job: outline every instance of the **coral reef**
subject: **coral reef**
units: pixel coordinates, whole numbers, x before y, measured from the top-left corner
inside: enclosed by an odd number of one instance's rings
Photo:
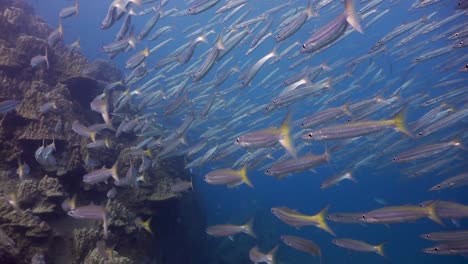
[[[72,131],[72,122],[76,120],[87,126],[103,122],[101,116],[90,109],[90,102],[105,90],[106,85],[120,80],[124,77],[118,68],[103,60],[97,60],[90,63],[80,52],[71,52],[62,42],[53,48],[48,46],[47,37],[53,29],[40,18],[36,16],[26,2],[21,0],[0,0],[0,83],[0,100],[18,100],[19,104],[14,111],[0,115],[0,182],[0,263],[49,263],[143,263],[149,260],[153,263],[188,263],[196,259],[197,249],[189,241],[203,236],[202,231],[203,221],[202,212],[192,194],[184,194],[176,199],[151,201],[150,197],[161,197],[167,194],[175,175],[186,180],[190,178],[182,168],[183,158],[172,158],[161,162],[154,160],[144,175],[145,181],[139,187],[133,186],[117,187],[117,195],[111,200],[107,199],[106,192],[112,187],[106,184],[88,185],[82,181],[83,175],[92,170],[103,166],[110,167],[117,160],[119,174],[124,175],[131,163],[135,166],[141,166],[141,156],[132,148],[135,138],[130,134],[123,135],[117,139],[112,131],[102,131],[99,136],[108,137],[113,144],[112,149],[91,149],[87,147],[88,140]],[[64,200],[77,194],[79,206],[94,202],[106,207],[109,234],[106,242],[114,252],[112,260],[103,258],[96,247],[96,243],[104,238],[103,221],[72,219],[62,208]],[[54,146],[48,154],[53,156],[54,163],[39,163],[36,150],[49,145]],[[146,219],[153,216],[154,236],[136,225],[134,220],[140,216]],[[47,49],[49,66],[31,67],[30,60],[35,56],[44,54]],[[19,161],[29,166],[28,174],[21,180],[17,175]],[[173,254],[174,248],[185,254]]]

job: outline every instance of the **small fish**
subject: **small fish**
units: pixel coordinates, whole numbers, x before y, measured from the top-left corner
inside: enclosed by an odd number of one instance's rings
[[[102,220],[106,218],[108,213],[105,207],[104,206],[94,205],[92,202],[90,205],[82,206],[74,208],[73,208],[67,212],[68,215],[74,218],[79,219]]]
[[[453,231],[449,231],[437,232],[427,233],[419,236],[422,238],[425,239],[432,241],[442,241],[446,242],[457,241],[462,241],[467,239],[468,237],[468,230],[457,230]]]
[[[177,193],[184,192],[190,189],[194,190],[193,189],[193,184],[192,177],[190,181],[185,181],[178,178],[177,179],[171,187],[171,192],[173,193]]]
[[[215,185],[226,185],[229,187],[234,187],[244,183],[254,189],[253,185],[247,176],[247,170],[246,165],[239,170],[225,169],[216,170],[208,173],[203,178],[207,183]]]
[[[106,182],[111,176],[116,181],[120,180],[119,179],[117,170],[118,166],[118,162],[117,162],[110,168],[106,168],[104,167],[100,169],[95,170],[83,176],[83,182],[90,184],[94,184],[102,182]]]
[[[321,262],[321,250],[319,246],[313,242],[299,237],[293,236],[283,235],[282,237],[281,235],[281,240],[288,246],[293,248],[307,253],[314,256],[319,256],[320,260],[320,264]]]
[[[250,219],[246,224],[242,225],[229,225],[231,224],[219,225],[209,226],[206,231],[207,234],[211,236],[217,237],[232,236],[240,233],[244,233],[251,236],[255,238],[256,236],[254,232],[253,231],[253,219]]]
[[[446,244],[439,244],[435,246],[427,248],[424,248],[422,251],[429,254],[444,255],[464,255],[468,254],[468,242],[466,241],[457,241]]]
[[[371,245],[365,242],[346,238],[340,238],[338,239],[333,239],[332,242],[337,245],[344,248],[351,250],[365,252],[373,252],[378,254],[382,256],[386,256],[384,254],[383,247],[384,243],[383,243],[376,245]]]
[[[437,203],[434,202],[424,207],[412,205],[397,206],[393,206],[385,207],[379,209],[373,210],[362,215],[362,217],[366,223],[376,223],[385,224],[396,223],[409,222],[414,221],[421,218],[427,217],[437,223],[444,225],[439,215],[439,210],[437,210]]]
[[[146,47],[145,49],[135,54],[126,61],[125,68],[130,69],[136,68],[138,66],[150,55],[150,51]]]
[[[61,208],[66,212],[67,212],[75,208],[76,208],[76,198],[77,198],[76,194],[74,195],[73,195],[71,199],[69,198],[65,199],[61,204]]]
[[[313,11],[312,10],[312,0],[309,0],[308,4],[307,9],[303,11],[294,17],[295,18],[277,32],[275,35],[275,40],[278,42],[282,41],[290,37],[291,36],[300,29],[309,18],[315,15]]]
[[[452,140],[452,141],[440,143],[426,145],[419,147],[414,148],[404,152],[400,154],[393,158],[393,162],[403,162],[414,161],[414,160],[426,158],[437,155],[443,152],[451,149],[456,147],[463,149],[465,148],[459,140]]]
[[[362,218],[363,213],[332,213],[334,214],[329,214],[327,217],[328,220],[339,223],[360,223],[364,222],[363,216]]]
[[[47,102],[49,103],[44,103],[44,104],[40,106],[39,111],[42,114],[44,114],[52,110],[57,110],[58,108],[55,102]]]
[[[24,180],[29,174],[30,172],[30,168],[27,163],[23,163],[19,158],[18,161],[18,167],[16,171],[17,175],[18,174],[20,181]]]
[[[199,67],[198,69],[197,69],[191,74],[195,82],[196,81],[200,81],[211,69],[218,58],[219,55],[221,51],[225,49],[223,42],[223,38],[221,34],[219,34],[217,40],[215,44],[210,50],[208,54],[206,55],[205,59]]]
[[[291,115],[288,113],[281,126],[279,129],[273,128],[252,132],[242,135],[237,138],[235,143],[243,147],[252,148],[258,148],[269,147],[273,145],[278,142],[284,147],[291,156],[295,158],[297,157],[296,153],[290,133],[289,122],[290,124]]]
[[[325,220],[325,216],[327,215],[328,210],[328,206],[315,215],[306,215],[299,212],[295,210],[290,209],[286,207],[277,207],[271,208],[271,212],[277,217],[285,223],[291,226],[298,227],[313,225],[329,233],[334,236],[335,236],[334,232],[330,228]]]
[[[309,170],[313,168],[329,161],[329,154],[327,150],[325,150],[325,153],[321,155],[305,155],[301,157],[294,159],[287,160],[275,163],[269,168],[264,173],[270,176],[274,176],[279,179],[281,179],[290,174],[294,172],[300,172],[305,170]]]
[[[448,178],[434,186],[429,189],[429,191],[433,191],[440,190],[448,188],[456,188],[468,185],[468,172],[466,172],[455,176]]]
[[[48,36],[48,46],[52,48],[56,46],[61,39],[62,41],[63,35],[63,27],[60,19],[59,23],[59,27],[51,32]]]
[[[331,45],[345,33],[349,23],[357,32],[364,33],[360,25],[358,17],[354,9],[354,5],[351,0],[345,0],[345,12],[323,27],[321,28],[308,39],[304,43],[300,51],[303,53],[308,52],[306,53],[314,52]]]
[[[96,97],[90,104],[90,106],[92,110],[101,114],[104,121],[106,125],[110,128],[112,128],[112,123],[109,114],[109,106],[108,101],[104,93]]]
[[[5,195],[5,198],[8,203],[16,210],[20,211],[22,209],[19,206],[18,201],[17,194],[13,192],[14,193],[9,193]]]
[[[46,63],[46,68],[49,69],[49,65],[48,54],[47,47],[45,50],[45,55],[38,55],[32,58],[30,62],[31,67],[34,68],[35,68],[40,65],[44,63]]]
[[[261,263],[274,264],[276,263],[275,258],[276,253],[279,247],[280,246],[275,246],[271,251],[266,254],[262,253],[257,246],[250,249],[249,253],[249,257],[252,262],[257,263]]]
[[[337,175],[329,178],[322,183],[321,182],[320,188],[322,189],[326,189],[331,187],[346,179],[350,180],[356,183],[357,183],[356,179],[353,177],[351,172],[347,172],[347,173]]]
[[[106,245],[106,241],[104,240],[100,240],[96,242],[96,248],[98,253],[105,261],[107,260],[111,260],[111,263],[113,263],[113,252],[114,252],[113,248],[107,248]]]
[[[16,108],[19,103],[18,101],[14,100],[5,100],[0,102],[0,113],[7,113],[16,109]]]
[[[78,15],[79,11],[79,7],[78,0],[76,0],[74,6],[67,7],[62,9],[59,13],[59,17],[63,19],[63,18],[67,18],[72,16],[74,15]]]
[[[142,229],[144,229],[152,235],[153,235],[153,232],[151,228],[151,223],[152,217],[149,218],[145,221],[142,220],[141,217],[136,217],[134,221],[134,222],[138,229],[144,228]]]
[[[81,136],[87,137],[93,139],[91,140],[96,141],[96,132],[81,124],[80,124],[78,120],[74,120],[72,124],[72,130]]]
[[[353,138],[367,135],[381,131],[390,128],[392,128],[406,135],[411,137],[411,133],[409,131],[406,127],[405,120],[405,108],[397,114],[395,118],[389,120],[373,121],[369,121],[355,122],[347,124],[341,125],[337,125],[314,130],[302,136],[303,139],[316,140],[318,141],[323,140],[329,140],[340,139]]]
[[[112,187],[106,194],[106,196],[110,199],[114,199],[116,197],[117,193],[117,189],[114,187]]]
[[[204,0],[202,1],[194,1],[193,5],[188,8],[187,13],[189,15],[195,15],[203,12],[207,10],[217,4],[220,0]]]
[[[81,48],[80,41],[79,37],[77,40],[68,46],[68,49],[70,53],[72,53],[76,50],[80,50]]]

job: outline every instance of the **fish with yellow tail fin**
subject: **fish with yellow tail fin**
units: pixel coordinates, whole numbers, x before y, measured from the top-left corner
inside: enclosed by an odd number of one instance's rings
[[[383,247],[384,243],[383,243],[376,245],[372,245],[365,242],[346,238],[341,238],[339,239],[333,239],[332,242],[338,246],[348,249],[356,251],[365,252],[373,252],[378,254],[382,256],[386,256],[384,254]]]
[[[255,263],[261,263],[274,264],[276,263],[275,256],[277,251],[279,247],[279,245],[277,245],[268,253],[266,254],[261,252],[259,248],[256,246],[249,251],[249,259]]]
[[[391,206],[373,210],[362,215],[363,221],[369,223],[375,223],[386,224],[397,223],[410,222],[426,217],[441,225],[445,225],[444,224],[437,214],[436,207],[437,203],[431,201],[431,203],[423,207],[415,205]]]
[[[227,169],[223,169],[217,170],[210,172],[204,176],[204,180],[208,183],[214,185],[226,185],[229,187],[234,187],[244,183],[254,189],[253,185],[247,175],[247,167],[245,166],[239,170]]]
[[[246,224],[242,225],[235,225],[229,224],[219,225],[209,226],[206,231],[208,235],[210,235],[216,237],[222,237],[226,236],[231,237],[236,234],[243,233],[247,234],[255,238],[256,236],[253,230],[253,223],[254,219],[252,217]]]
[[[286,207],[277,207],[271,208],[271,212],[286,224],[296,227],[299,227],[313,225],[329,233],[335,237],[335,234],[328,225],[325,219],[328,211],[328,205],[318,213],[314,215],[306,215],[299,212],[295,210],[290,209]]]
[[[259,148],[270,147],[274,145],[278,142],[283,146],[292,157],[296,158],[297,156],[295,148],[290,133],[289,124],[291,119],[291,115],[292,114],[288,113],[282,124],[279,128],[271,128],[252,132],[242,135],[237,138],[235,143],[243,147],[250,148]]]
[[[412,138],[411,132],[407,128],[405,122],[405,116],[406,108],[403,108],[393,119],[376,121],[367,121],[348,123],[349,124],[331,126],[311,131],[301,137],[304,139],[313,140],[319,141],[326,140],[342,139],[353,138],[367,135],[381,131],[390,128],[392,128]]]
[[[153,235],[153,231],[151,229],[151,223],[152,217],[149,218],[145,221],[143,221],[141,217],[136,217],[134,221],[136,226],[140,229],[142,228],[149,232],[149,233]]]

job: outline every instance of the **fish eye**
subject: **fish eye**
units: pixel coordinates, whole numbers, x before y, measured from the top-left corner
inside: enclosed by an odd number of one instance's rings
[[[455,33],[455,37],[458,37],[459,35],[459,33]]]
[[[265,171],[268,175],[270,173],[269,169],[268,169]]]
[[[310,133],[309,132],[308,137],[312,138],[312,133]]]
[[[238,138],[236,138],[236,142],[239,143],[240,141],[240,139]]]
[[[395,157],[393,157],[392,160],[395,161],[398,159]]]
[[[439,251],[439,248],[437,247],[432,248],[435,250],[433,251]]]
[[[421,136],[424,134],[421,132],[419,132],[418,135]]]
[[[306,44],[303,44],[302,47],[304,49],[306,49]]]
[[[205,175],[203,178],[206,182],[207,178]]]
[[[361,218],[366,219],[366,216],[364,215],[361,216],[363,217]]]

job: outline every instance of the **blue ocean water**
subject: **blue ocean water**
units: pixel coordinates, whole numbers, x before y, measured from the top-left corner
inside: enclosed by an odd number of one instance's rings
[[[433,244],[423,240],[418,235],[428,232],[458,229],[447,220],[445,228],[427,219],[409,223],[385,225],[328,223],[338,237],[349,237],[374,244],[385,242],[386,258],[370,253],[350,252],[333,244],[331,235],[314,227],[293,228],[283,223],[270,212],[271,207],[285,206],[307,214],[314,214],[329,205],[329,212],[364,212],[385,206],[375,200],[384,200],[387,205],[417,204],[430,199],[447,200],[467,204],[468,196],[464,195],[465,187],[438,192],[427,192],[428,188],[446,178],[467,171],[466,151],[452,151],[458,157],[440,170],[445,170],[440,176],[433,173],[414,179],[408,179],[402,170],[412,164],[392,163],[392,155],[416,146],[445,141],[466,130],[466,117],[463,122],[427,137],[412,139],[390,129],[384,133],[391,138],[381,144],[379,137],[368,136],[351,143],[331,155],[330,162],[315,169],[294,174],[281,180],[266,176],[260,168],[273,161],[267,159],[259,167],[247,171],[255,189],[244,185],[234,188],[208,185],[201,177],[214,169],[230,168],[237,159],[248,151],[243,149],[220,161],[212,161],[190,170],[194,175],[195,194],[204,202],[207,225],[230,223],[242,224],[254,216],[257,240],[240,234],[231,241],[227,238],[206,238],[207,253],[223,242],[222,250],[228,250],[233,263],[248,263],[248,250],[257,244],[265,252],[281,243],[280,236],[286,234],[300,236],[314,241],[322,248],[322,263],[467,263],[467,258],[460,256],[437,256],[424,253],[420,250]],[[401,47],[393,45],[408,33],[385,44],[386,51],[359,64],[349,77],[333,86],[333,91],[317,96],[311,96],[289,106],[267,113],[261,110],[244,118],[235,127],[227,127],[210,139],[205,151],[214,146],[234,141],[233,135],[270,127],[278,127],[289,109],[293,117],[292,133],[301,135],[298,120],[321,109],[343,105],[348,98],[353,103],[373,97],[383,91],[382,96],[387,99],[400,85],[413,78],[412,84],[400,93],[404,103],[386,106],[368,119],[374,120],[389,119],[403,104],[408,106],[408,123],[412,123],[433,107],[421,107],[423,100],[414,103],[405,99],[415,100],[424,95],[431,99],[456,87],[431,88],[442,80],[465,78],[466,73],[456,71],[464,64],[442,72],[433,67],[467,54],[465,48],[454,49],[445,55],[411,66],[411,60],[420,54],[449,45],[455,41],[446,38],[436,41],[428,41],[433,37],[447,33],[448,29],[458,24],[466,23],[466,14],[455,20]],[[288,77],[300,72],[306,66],[317,66],[324,62],[333,69],[320,75],[318,79],[337,77],[350,71],[347,64],[354,58],[367,54],[374,44],[397,26],[417,20],[436,12],[429,20],[438,21],[454,14],[456,1],[442,1],[424,8],[408,10],[414,1],[384,1],[375,8],[375,15],[388,9],[388,13],[361,34],[355,32],[315,55],[296,68],[288,69],[292,64],[307,54],[290,59],[286,56],[276,64],[265,64],[248,88],[239,88],[222,99],[227,101],[236,96],[236,103],[209,115],[208,121],[189,130],[187,137],[190,146],[199,143],[201,134],[211,129],[217,129],[244,107],[251,105],[260,106],[269,102],[281,91],[275,87]],[[121,21],[108,30],[101,30],[100,25],[111,1],[80,0],[79,16],[63,19],[64,42],[69,44],[80,38],[82,52],[91,60],[108,57],[100,50],[103,45],[113,42]],[[215,7],[198,15],[172,16],[161,18],[152,32],[164,26],[172,26],[173,30],[153,42],[145,40],[137,45],[136,51],[152,47],[169,38],[173,39],[169,44],[148,57],[146,61],[150,67],[176,49],[191,40],[182,30],[197,23],[199,28],[209,23],[215,12],[225,1],[221,1]],[[319,10],[319,17],[313,17],[297,32],[278,46],[280,51],[297,41],[302,44],[312,33],[342,13],[344,8],[340,1],[333,1],[330,5]],[[245,55],[252,36],[248,36],[247,41],[234,48],[223,60],[234,57],[227,67],[241,66],[250,61],[241,71],[245,71],[277,45],[273,38],[269,38],[249,55]],[[242,11],[226,22],[215,25],[212,29],[217,33],[228,28],[241,13],[250,10],[246,19],[253,18],[286,1],[265,1],[257,0],[248,2]],[[58,13],[62,8],[72,5],[73,1],[55,0],[43,1],[31,0],[38,14],[53,26],[58,26]],[[345,182],[324,191],[319,186],[326,178],[340,173],[357,162],[372,155],[377,157],[352,171],[359,183]],[[278,263],[320,263],[318,259],[282,245],[277,256]],[[178,74],[183,72],[215,43],[215,33],[208,37],[209,44],[200,43],[191,61],[168,74]],[[188,108],[179,113],[158,119],[170,129],[177,127],[190,112]],[[304,147],[298,154],[319,154],[334,143],[312,142]],[[349,88],[351,84],[360,86],[349,95],[344,96],[324,107],[322,98]],[[422,50],[399,61],[393,53],[406,48],[410,49],[423,42],[427,42]],[[271,31],[276,29],[281,15],[292,9],[306,6],[308,1],[298,1],[273,15],[274,22]],[[170,0],[164,9],[185,10],[189,5],[186,1]],[[132,25],[137,33],[152,14],[134,17]],[[125,62],[135,50],[112,60],[126,73]],[[237,74],[220,87],[220,92],[238,84]],[[466,107],[466,92],[464,98],[450,101],[457,110]],[[212,80],[221,61],[203,78],[202,83]],[[271,153],[274,159],[279,159],[286,151],[278,146]],[[263,86],[257,85],[277,67],[277,73]],[[198,98],[199,93],[189,90],[194,83],[190,80],[187,89],[190,99]],[[373,62],[377,68],[355,84]],[[393,144],[398,144],[396,152],[381,152]],[[357,10],[372,1],[355,1]],[[248,124],[267,115],[260,124],[252,127]],[[304,141],[299,137],[294,140],[296,147]],[[467,220],[461,220],[460,229],[466,228]],[[136,88],[146,81],[142,80],[131,87]],[[212,250],[213,255],[224,254],[218,250]],[[167,89],[166,83],[161,82],[160,89]],[[365,25],[374,15],[361,21]],[[335,123],[348,122],[344,117]],[[158,1],[144,6],[157,6]],[[289,55],[300,50],[298,45]],[[154,77],[154,71],[145,80]]]

